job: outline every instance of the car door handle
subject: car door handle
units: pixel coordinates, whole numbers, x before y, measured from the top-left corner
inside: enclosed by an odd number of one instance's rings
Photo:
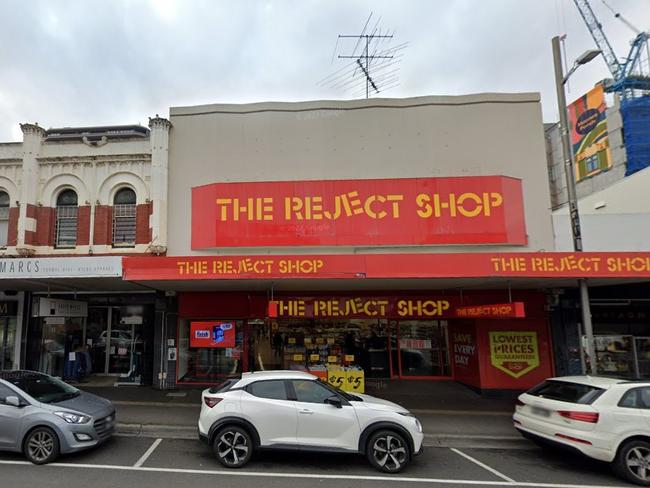
[[[303,409],[299,410],[299,413],[307,415],[310,415],[314,413],[312,410],[306,409]]]

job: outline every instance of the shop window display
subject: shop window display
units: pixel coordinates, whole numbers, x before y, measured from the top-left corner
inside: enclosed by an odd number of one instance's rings
[[[192,321],[183,319],[179,321],[179,333],[177,367],[177,383],[215,383],[242,372],[243,332],[243,322],[239,320],[212,320]],[[226,339],[234,328],[234,344]]]
[[[448,349],[448,326],[447,321],[437,320],[431,321],[409,320],[399,322],[399,363],[401,376],[428,377],[451,376]]]

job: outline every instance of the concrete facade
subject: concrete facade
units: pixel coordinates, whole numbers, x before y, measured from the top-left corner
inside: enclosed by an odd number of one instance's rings
[[[169,150],[169,198],[173,203],[169,209],[169,255],[321,252],[325,253],[394,252],[553,251],[549,188],[546,182],[544,138],[539,94],[481,94],[464,96],[287,103],[266,103],[239,105],[215,105],[170,108],[171,127]],[[527,246],[447,246],[387,247],[251,248],[191,250],[191,188],[216,182],[274,181],[457,176],[503,175],[522,179],[528,242]]]
[[[166,252],[167,144],[169,121],[157,117],[150,120],[150,130],[137,126],[50,129],[46,130],[35,124],[21,124],[23,143],[0,143],[0,191],[8,193],[10,204],[7,242],[0,247],[0,256],[119,254],[152,252],[158,254]],[[136,221],[134,245],[117,247],[113,240],[113,207],[115,194],[122,188],[130,188],[136,195],[135,221]],[[76,245],[57,248],[55,238],[57,197],[65,190],[73,190],[77,196]]]

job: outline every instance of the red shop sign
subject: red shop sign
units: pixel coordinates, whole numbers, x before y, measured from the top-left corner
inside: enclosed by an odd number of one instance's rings
[[[192,249],[224,247],[291,246],[391,245],[463,244],[503,244],[526,245],[526,236],[521,179],[502,176],[468,177],[262,182],[215,183],[192,189]]]
[[[523,302],[513,302],[509,303],[493,304],[456,307],[456,316],[460,318],[521,318],[525,317],[525,308]]]

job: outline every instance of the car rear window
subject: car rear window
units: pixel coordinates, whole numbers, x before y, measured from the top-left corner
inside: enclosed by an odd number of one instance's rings
[[[605,390],[594,386],[576,383],[552,380],[547,380],[528,391],[529,395],[570,403],[588,405],[592,404]]]

